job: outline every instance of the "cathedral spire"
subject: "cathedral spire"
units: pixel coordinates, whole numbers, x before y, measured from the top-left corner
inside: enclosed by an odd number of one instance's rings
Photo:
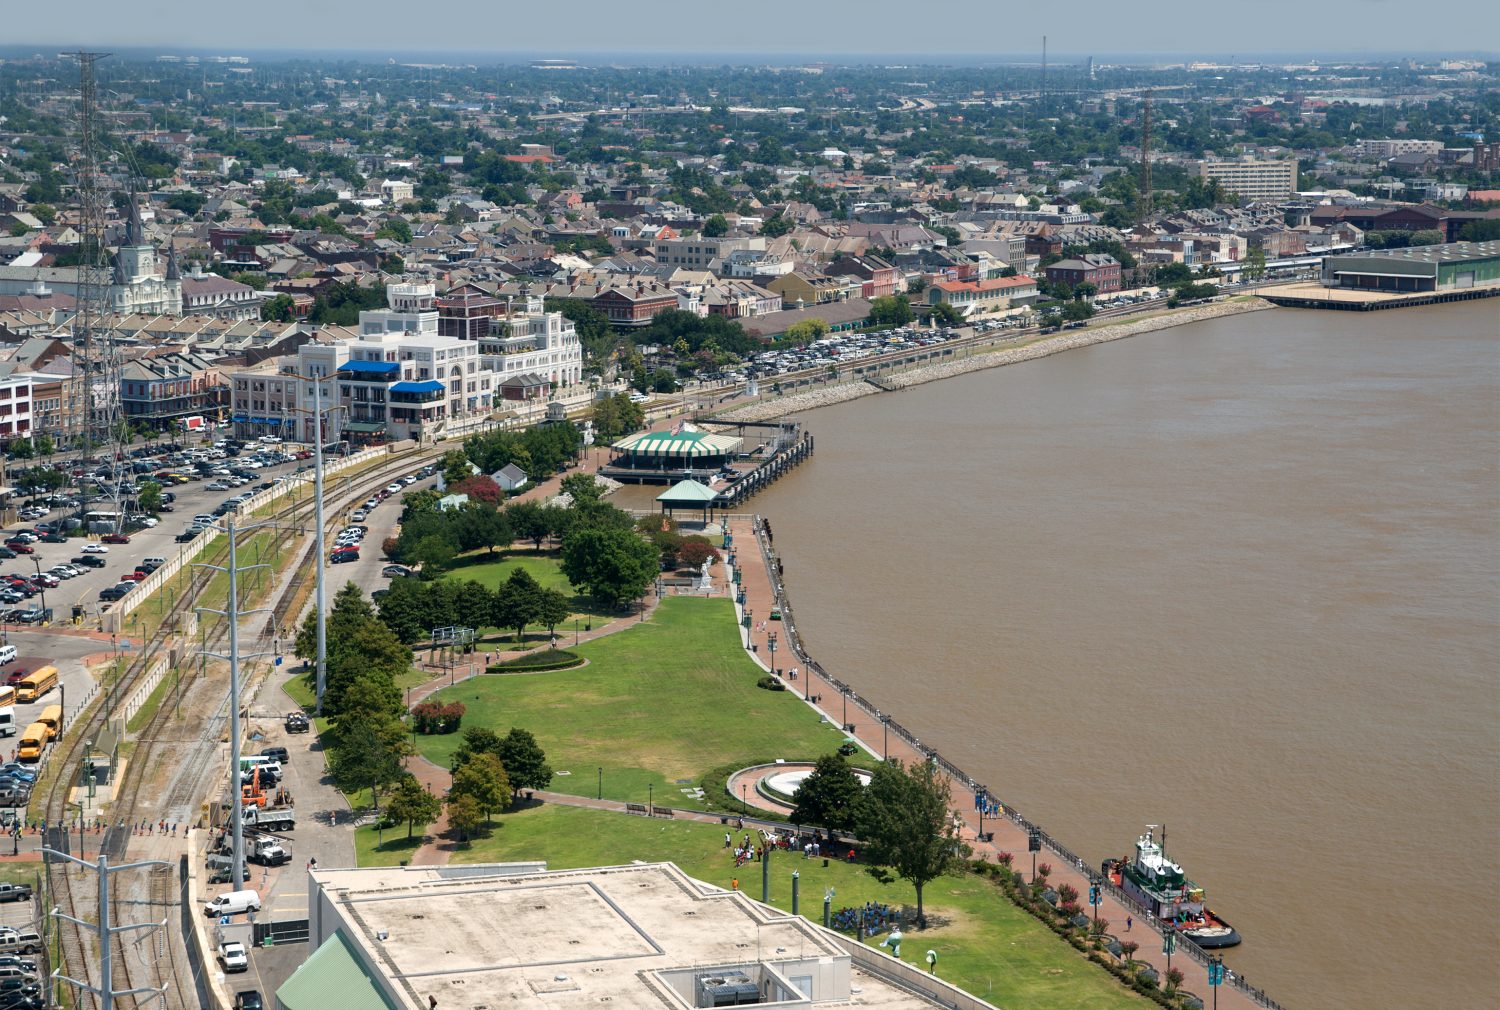
[[[169,242],[169,253],[167,263],[165,279],[168,281],[181,281],[181,276],[175,250],[175,243]]]
[[[146,245],[144,225],[140,213],[139,205],[133,190],[129,195],[129,213],[126,236],[126,244],[132,246]]]

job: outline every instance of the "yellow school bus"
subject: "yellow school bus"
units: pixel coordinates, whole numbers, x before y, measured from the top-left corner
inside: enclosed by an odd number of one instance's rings
[[[34,762],[39,761],[48,739],[48,728],[43,724],[38,722],[30,725],[23,734],[20,741],[17,757],[21,762]]]
[[[58,680],[58,671],[56,667],[50,665],[39,668],[24,678],[17,687],[17,703],[32,703],[55,687]]]
[[[61,727],[63,715],[61,705],[50,705],[43,709],[36,721],[48,727],[48,741],[55,739]]]

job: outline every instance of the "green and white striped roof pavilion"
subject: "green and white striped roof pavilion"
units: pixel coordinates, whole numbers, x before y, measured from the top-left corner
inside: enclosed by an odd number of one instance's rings
[[[683,461],[704,458],[726,456],[737,452],[742,441],[739,437],[684,428],[681,432],[644,432],[629,436],[615,443],[612,448],[617,452],[637,457]]]

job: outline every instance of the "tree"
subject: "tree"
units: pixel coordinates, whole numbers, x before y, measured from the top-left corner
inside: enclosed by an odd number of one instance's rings
[[[352,793],[369,788],[375,809],[379,811],[379,794],[382,789],[399,781],[404,774],[403,763],[411,748],[405,725],[390,713],[379,712],[342,719],[329,736],[328,761],[329,774],[341,790]]]
[[[445,486],[456,484],[470,477],[473,473],[469,459],[464,450],[452,450],[444,454],[440,462]]]
[[[295,302],[290,295],[282,293],[276,295],[262,303],[260,318],[264,321],[273,321],[292,322],[296,319]]]
[[[969,851],[961,842],[949,810],[950,793],[947,782],[933,762],[923,761],[906,768],[900,761],[886,761],[877,767],[861,801],[856,808],[855,831],[866,844],[866,856],[871,862],[870,874],[885,883],[894,875],[913,884],[917,899],[918,921],[925,929],[926,923],[923,902],[924,887],[930,881],[961,866]]]
[[[466,794],[454,794],[450,792],[447,804],[449,826],[458,833],[460,840],[466,842],[483,824],[487,819],[486,815],[474,798]]]
[[[470,501],[493,507],[504,501],[505,493],[491,477],[483,474],[475,474],[449,484],[447,488],[449,493],[468,495]]]
[[[585,526],[571,531],[562,544],[562,570],[573,585],[614,606],[619,606],[642,595],[659,573],[658,550],[631,530],[611,527]]]
[[[44,456],[52,456],[56,448],[54,440],[50,435],[44,433],[36,436],[34,440],[34,447],[37,453]]]
[[[547,763],[544,752],[531,732],[514,726],[504,738],[498,741],[497,749],[499,760],[509,778],[511,789],[518,793],[521,789],[546,789],[553,778],[553,771]]]
[[[425,827],[435,821],[442,812],[442,800],[427,790],[414,776],[408,774],[395,784],[388,794],[386,814],[396,823],[404,821],[408,824],[408,839],[412,838],[415,825],[420,822]]]
[[[1070,300],[1063,306],[1062,315],[1065,321],[1081,321],[1086,320],[1095,314],[1094,306],[1088,302],[1077,300]]]
[[[826,335],[829,329],[829,325],[824,319],[814,317],[796,322],[787,327],[783,338],[799,345],[804,345],[822,337]]]
[[[162,498],[162,489],[159,483],[152,481],[146,481],[141,484],[138,494],[138,502],[140,510],[154,516],[158,514],[163,503]]]
[[[396,636],[402,644],[410,645],[423,639],[431,628],[438,626],[428,618],[427,583],[415,578],[396,578],[391,580],[386,594],[381,600],[379,606],[379,618]]]
[[[567,620],[573,611],[570,598],[560,590],[553,588],[544,588],[538,592],[535,620],[548,629],[549,635],[554,634],[557,626]]]
[[[782,236],[793,230],[795,226],[793,222],[782,215],[777,214],[767,220],[762,224],[759,233],[767,238],[774,238]]]
[[[1248,252],[1243,271],[1244,278],[1249,281],[1256,281],[1264,278],[1266,271],[1266,256],[1263,248],[1257,246]]]
[[[706,238],[722,237],[729,232],[729,224],[723,214],[715,213],[706,219],[702,228],[702,236]]]
[[[1489,218],[1470,221],[1463,225],[1459,232],[1458,237],[1460,241],[1480,242],[1500,239],[1500,218]],[[36,208],[32,208],[32,212],[40,217]]]
[[[518,538],[532,541],[539,552],[542,542],[550,533],[550,523],[541,503],[534,501],[523,501],[510,504],[505,510],[505,514],[508,519],[512,530]]]
[[[560,492],[567,494],[574,503],[592,503],[602,500],[604,488],[593,474],[575,473],[562,478],[560,482]]]
[[[913,315],[908,298],[903,294],[878,297],[871,302],[870,319],[878,325],[899,326],[911,322]]]
[[[540,587],[532,576],[524,568],[516,568],[498,589],[494,597],[494,606],[492,612],[493,623],[498,627],[516,630],[516,641],[522,640],[525,627],[537,619],[540,608]]]
[[[489,820],[492,812],[503,812],[509,808],[513,793],[506,770],[497,755],[489,753],[480,753],[475,755],[454,771],[449,797],[466,796],[471,797],[483,812],[485,821]]]
[[[941,302],[932,306],[931,317],[942,325],[951,327],[960,324],[963,317],[961,313],[950,304],[946,302]]]
[[[721,553],[705,538],[695,536],[684,539],[677,551],[678,562],[683,566],[700,570],[706,561],[717,561]]]
[[[592,410],[592,417],[595,433],[599,441],[609,443],[644,426],[644,407],[631,400],[626,393],[619,394],[596,401]]]
[[[458,552],[452,541],[441,535],[430,535],[417,542],[406,559],[421,566],[422,577],[429,579],[436,578],[450,568]]]
[[[805,778],[793,797],[795,806],[790,818],[796,824],[819,825],[836,831],[848,831],[854,828],[855,813],[863,791],[863,786],[843,756],[835,753],[819,758],[812,773]]]

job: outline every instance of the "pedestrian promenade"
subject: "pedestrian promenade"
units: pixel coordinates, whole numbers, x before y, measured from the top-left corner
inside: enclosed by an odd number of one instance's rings
[[[877,714],[845,698],[839,686],[807,666],[806,659],[793,653],[783,621],[771,618],[785,596],[786,580],[795,578],[795,560],[767,561],[757,536],[757,517],[745,515],[730,518],[727,525],[736,552],[745,608],[751,613],[747,647],[758,664],[777,673],[787,687],[833,723],[841,724],[875,756],[909,763],[928,760],[929,754],[890,729]],[[1014,856],[1013,868],[1026,872],[1029,879],[1028,831],[1008,818],[985,817],[983,828],[990,841],[981,841],[973,795],[963,783],[952,783],[952,809],[963,820],[962,838],[972,849],[975,858],[997,863],[1001,851]],[[1162,932],[1105,890],[1097,913],[1111,923],[1109,933],[1124,937],[1127,917],[1135,917],[1129,937],[1141,945],[1135,960],[1148,962],[1165,972]],[[1084,863],[1069,864],[1052,851],[1038,852],[1038,861],[1051,864],[1050,886],[1067,883],[1086,896],[1092,879]],[[1182,988],[1200,995],[1208,1006],[1214,1005],[1206,967],[1183,952],[1180,945],[1171,965],[1185,973]],[[1252,1010],[1263,1005],[1235,986],[1221,985],[1217,997],[1220,1010]],[[767,544],[774,554],[774,526],[767,531]],[[795,666],[798,672],[795,681],[788,675]],[[1003,788],[993,787],[1003,803]]]

